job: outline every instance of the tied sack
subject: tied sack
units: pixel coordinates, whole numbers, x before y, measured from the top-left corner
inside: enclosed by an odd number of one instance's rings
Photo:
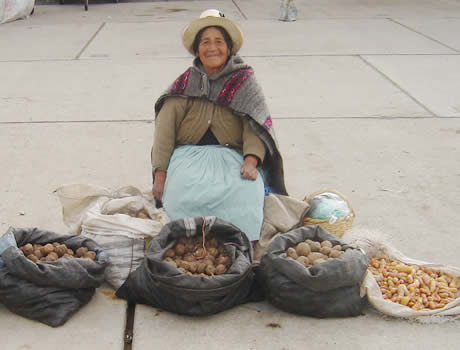
[[[153,238],[141,266],[131,274],[124,284],[117,290],[116,295],[127,300],[132,303],[146,304],[179,314],[195,316],[214,314],[249,301],[254,277],[252,266],[253,251],[247,236],[235,226],[221,219],[214,217],[196,217],[172,221],[164,226],[159,235]],[[184,274],[175,267],[164,260],[165,252],[174,246],[177,240],[183,237],[192,238],[201,237],[204,231],[205,239],[214,238],[223,245],[227,254],[233,262],[225,274],[208,277]]]
[[[145,247],[153,236],[158,234],[165,223],[169,221],[163,210],[155,207],[151,194],[147,194],[132,186],[124,187],[114,191],[95,185],[76,184],[72,185],[64,185],[55,190],[62,204],[64,221],[73,234],[80,234],[93,240],[104,249],[110,259],[105,274],[105,280],[116,289],[122,285],[130,273],[140,265],[143,259]]]
[[[266,298],[274,305],[288,312],[321,318],[330,317],[342,317],[355,316],[360,314],[365,304],[365,299],[360,297],[360,285],[366,271],[369,259],[362,250],[346,245],[335,236],[316,225],[298,228],[275,238],[266,253],[262,258],[260,266]],[[287,257],[286,250],[308,239],[319,242],[326,240],[330,241],[333,245],[341,245],[344,254],[338,258],[328,260],[308,268],[295,260]]]
[[[90,301],[95,292],[95,288],[99,287],[104,281],[104,272],[107,262],[107,256],[94,241],[81,236],[63,235],[48,231],[40,230],[36,228],[25,229],[19,228],[10,228],[6,233],[13,232],[18,247],[22,246],[28,243],[44,245],[48,243],[57,242],[65,245],[69,248],[75,250],[82,246],[98,253],[95,261],[77,258],[61,258],[52,262],[41,262],[35,263],[26,258],[17,247],[11,247],[4,251],[1,257],[5,265],[0,269],[0,303],[4,304],[10,311],[24,317],[41,322],[50,326],[55,327],[63,325],[73,314]]]

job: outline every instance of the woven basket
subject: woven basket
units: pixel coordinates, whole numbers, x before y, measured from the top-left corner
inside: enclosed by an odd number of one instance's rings
[[[304,200],[308,202],[314,197],[318,195],[326,192],[333,193],[345,200],[349,208],[351,213],[347,216],[339,218],[332,224],[328,220],[322,219],[315,219],[308,217],[308,213],[304,220],[304,225],[318,225],[327,231],[341,238],[347,230],[351,229],[355,215],[355,213],[348,199],[342,194],[337,191],[333,190],[325,190],[323,191],[319,191],[309,195]]]

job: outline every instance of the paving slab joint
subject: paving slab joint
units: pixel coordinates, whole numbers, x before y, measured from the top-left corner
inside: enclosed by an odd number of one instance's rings
[[[437,115],[426,106],[413,96],[406,90],[388,76],[367,60],[361,55],[357,55],[363,62],[378,73],[392,84],[411,99],[434,117],[439,117],[437,118],[441,117]]]
[[[102,29],[105,26],[106,22],[103,22],[96,31],[91,37],[88,41],[80,51],[75,58],[75,60],[78,60],[86,49],[88,48],[91,43]]]

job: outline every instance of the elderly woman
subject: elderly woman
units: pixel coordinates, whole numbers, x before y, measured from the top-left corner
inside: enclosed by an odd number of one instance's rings
[[[243,35],[237,24],[226,18],[217,10],[207,10],[185,28],[182,39],[187,50],[195,56],[192,66],[176,79],[170,87],[155,103],[155,132],[152,150],[153,194],[157,200],[162,200],[165,211],[172,220],[198,216],[216,216],[230,222],[246,233],[250,240],[258,240],[263,218],[264,192],[270,191],[286,195],[282,162],[275,140],[272,123],[261,88],[256,82],[253,69],[236,55],[243,43]]]

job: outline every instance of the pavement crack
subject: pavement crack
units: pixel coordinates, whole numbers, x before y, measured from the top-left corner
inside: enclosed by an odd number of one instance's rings
[[[245,20],[249,19],[247,17],[236,2],[235,0],[232,0],[232,2],[234,5],[238,10]]]
[[[460,50],[459,50],[448,45],[442,42],[423,33],[414,29],[409,26],[402,23],[392,18],[387,18],[391,21],[415,33],[424,37],[425,38],[430,40],[444,47],[454,51],[458,53],[460,53]]]
[[[358,57],[367,65],[378,73],[384,78],[401,91],[412,100],[426,111],[432,115],[434,117],[440,117],[437,115],[421,102],[416,98],[413,96],[406,90],[395,81],[367,60],[362,56],[358,54],[357,58]]]
[[[80,51],[75,58],[75,60],[78,60],[83,53],[85,51],[95,38],[102,29],[105,26],[106,22],[103,22],[97,30],[91,37],[88,41]]]

